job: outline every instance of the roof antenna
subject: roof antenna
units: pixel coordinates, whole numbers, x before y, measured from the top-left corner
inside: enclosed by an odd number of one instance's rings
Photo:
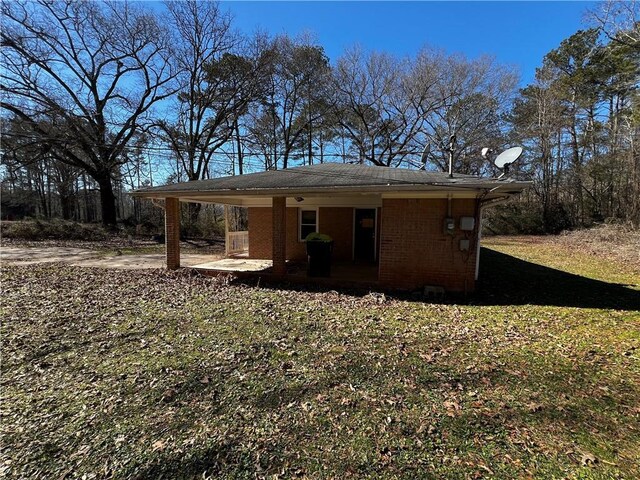
[[[506,150],[501,153],[495,158],[493,163],[500,169],[502,170],[502,174],[497,178],[501,178],[509,174],[509,168],[511,164],[515,163],[517,159],[521,156],[523,152],[523,148],[518,146],[519,147],[513,147]],[[484,158],[486,158],[495,151],[491,149],[486,147],[482,149],[481,153]]]
[[[426,170],[426,164],[428,160],[428,157],[430,153],[431,149],[431,145],[427,142],[423,150],[421,157],[421,161],[422,165],[421,170]]]
[[[453,154],[456,141],[456,135],[452,134],[449,139],[449,143],[447,147],[447,150],[449,154],[449,177],[453,179]]]

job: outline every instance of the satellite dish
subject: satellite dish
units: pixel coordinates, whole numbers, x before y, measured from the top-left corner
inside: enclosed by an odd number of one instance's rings
[[[482,157],[487,158],[488,155],[494,151],[492,149],[488,147],[484,147],[483,149],[482,147],[481,153]]]
[[[512,147],[502,152],[494,161],[495,164],[498,168],[507,170],[509,165],[515,162],[519,158],[523,151],[522,147]]]

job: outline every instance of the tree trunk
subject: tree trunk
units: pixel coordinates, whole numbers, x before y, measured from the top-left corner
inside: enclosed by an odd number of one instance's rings
[[[577,213],[577,221],[582,227],[585,224],[583,190],[582,192],[582,168],[579,148],[577,128],[574,120],[570,126],[569,130],[571,139],[572,160],[573,174],[572,180],[574,199],[576,200],[578,212]]]
[[[71,220],[72,214],[74,203],[74,199],[71,195],[65,194],[60,194],[60,199],[62,218],[65,220]]]
[[[311,122],[309,122],[309,129],[308,134],[309,132],[308,141],[308,161],[309,165],[313,165],[313,158],[312,137],[312,129]]]
[[[84,198],[84,219],[85,223],[90,223],[90,212],[89,201],[88,186],[87,175],[83,172],[82,177],[84,190],[83,194]]]
[[[188,204],[189,226],[193,227],[197,225],[199,215],[202,205],[203,204],[199,203],[190,202]]]
[[[241,139],[238,120],[236,119],[234,122],[235,138],[237,151],[238,165],[238,172],[240,176],[244,173],[243,168],[243,155]]]
[[[45,161],[46,169],[46,195],[48,206],[47,218],[51,219],[53,216],[53,206],[51,186],[51,178],[50,165],[50,161]]]
[[[69,220],[71,219],[74,207],[74,201],[73,180],[66,178],[62,178],[64,179],[58,181],[56,187],[57,187],[61,210],[61,213],[64,220]]]
[[[107,173],[94,176],[99,186],[101,202],[102,224],[108,227],[115,227],[117,222],[116,205],[116,199],[114,194],[111,176]]]

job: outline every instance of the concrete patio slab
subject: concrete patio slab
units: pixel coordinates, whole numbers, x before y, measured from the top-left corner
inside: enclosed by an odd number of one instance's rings
[[[272,267],[272,260],[240,258],[223,258],[223,259],[195,265],[192,265],[192,268],[207,270],[225,271],[234,272],[257,272],[265,270]]]
[[[0,247],[0,261],[4,262],[17,263],[24,265],[53,262],[64,262],[79,261],[97,256],[97,252],[92,250],[76,248],[66,247]]]
[[[29,265],[43,263],[60,262],[74,266],[127,269],[141,269],[164,268],[166,264],[165,254],[148,254],[114,255],[106,256],[94,250],[66,247],[0,247],[0,262],[19,265]],[[209,262],[220,257],[216,255],[192,254],[182,254],[181,259],[181,265],[188,267],[205,262]]]

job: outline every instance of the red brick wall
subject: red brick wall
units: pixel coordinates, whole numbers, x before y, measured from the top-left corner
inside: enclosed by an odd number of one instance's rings
[[[249,244],[249,258],[260,259],[268,259],[272,258],[272,209],[269,207],[248,207],[248,214]],[[286,256],[288,260],[302,261],[306,260],[306,250],[304,242],[298,242],[298,209],[295,207],[287,207],[286,230],[287,230],[286,239]]]
[[[272,211],[270,207],[250,207],[248,209],[249,253],[249,258],[260,259],[270,259],[272,254]]]
[[[376,255],[375,257],[378,262],[380,258],[381,231],[382,216],[381,214],[382,210],[380,206],[377,209],[376,223],[377,221],[376,228],[376,246],[375,244],[376,251]]]
[[[288,214],[286,206],[286,197],[277,197],[273,199],[272,217],[273,221],[272,232],[272,249],[273,269],[273,273],[277,275],[282,275],[286,274],[287,244],[287,220]]]
[[[353,207],[320,207],[318,211],[319,231],[329,235],[334,239],[334,251],[333,258],[340,261],[352,261],[353,235]],[[272,252],[272,211],[270,207],[249,207],[248,212],[249,236],[249,258],[271,258]],[[299,230],[299,209],[295,207],[288,207],[286,224],[287,234],[287,259],[298,261],[306,261],[306,248],[305,243],[298,240]]]
[[[452,215],[455,220],[456,229],[454,235],[444,234],[443,229],[444,220],[447,215],[447,199],[384,199],[381,214],[379,280],[385,287],[416,289],[428,285],[442,286],[449,291],[472,291],[474,288],[476,232],[465,232],[459,231],[459,220],[461,216],[475,216],[475,199],[452,199]],[[466,252],[459,251],[459,240],[465,238],[465,233],[471,241],[470,250]]]
[[[287,258],[296,261],[306,261],[307,257],[306,252],[306,243],[298,241],[299,229],[299,217],[298,219],[299,212],[297,207],[289,207],[287,210]]]
[[[332,258],[339,261],[350,261],[353,257],[353,208],[349,207],[319,207],[319,231],[332,237],[334,241],[334,248]]]

